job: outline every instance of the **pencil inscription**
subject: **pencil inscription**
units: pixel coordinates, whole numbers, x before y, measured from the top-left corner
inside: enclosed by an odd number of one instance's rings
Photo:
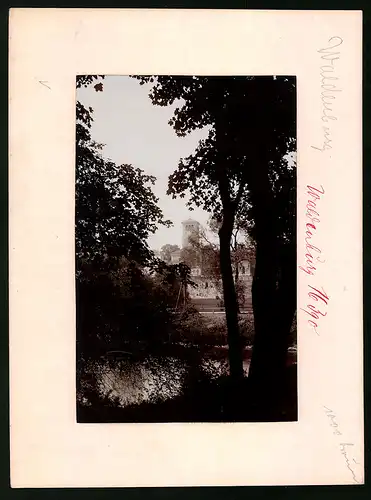
[[[340,59],[340,51],[336,50],[343,43],[343,39],[337,35],[328,39],[328,46],[317,51],[321,54],[320,79],[321,77],[321,121],[328,125],[322,125],[322,144],[319,146],[310,146],[314,149],[321,152],[332,149],[332,141],[333,143],[331,128],[330,124],[338,119],[333,109],[337,93],[342,91],[342,89],[338,88],[335,82],[339,80],[339,78],[335,73],[336,67],[335,62]]]
[[[348,468],[352,476],[354,482],[358,484],[362,482],[356,472],[356,466],[362,465],[358,462],[357,462],[355,458],[351,456],[354,443],[346,442],[339,442],[339,448],[340,452],[344,459],[346,467]],[[333,428],[333,434],[337,436],[343,436],[343,434],[340,430],[338,422],[338,418],[334,411],[326,406],[322,406],[329,421],[329,425]]]

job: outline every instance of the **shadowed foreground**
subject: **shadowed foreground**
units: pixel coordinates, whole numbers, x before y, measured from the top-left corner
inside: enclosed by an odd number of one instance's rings
[[[287,355],[287,367],[282,379],[274,378],[275,387],[263,390],[258,383],[252,384],[248,376],[251,359],[254,333],[252,315],[241,315],[240,328],[245,344],[243,351],[245,377],[238,385],[232,384],[229,374],[228,348],[226,338],[225,317],[217,315],[202,316],[198,313],[191,313],[181,318],[179,330],[174,329],[168,342],[162,342],[148,350],[142,344],[121,346],[122,351],[114,351],[94,360],[82,359],[78,365],[77,420],[84,423],[125,422],[150,423],[155,422],[242,422],[297,421],[297,376],[296,325],[293,325],[290,346]]]
[[[240,387],[232,390],[228,377],[221,377],[215,380],[205,378],[190,386],[180,395],[164,401],[154,403],[146,402],[121,407],[107,398],[98,398],[89,406],[77,405],[77,422],[92,423],[132,422],[138,423],[185,422],[258,422],[297,421],[297,372],[296,363],[287,368],[285,379],[278,389],[269,395],[260,391],[253,391],[249,384],[249,379],[245,378]]]

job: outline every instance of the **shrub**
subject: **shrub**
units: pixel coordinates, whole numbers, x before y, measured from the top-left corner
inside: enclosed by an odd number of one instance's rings
[[[244,344],[245,345],[250,346],[253,344],[254,336],[254,319],[252,314],[246,314],[240,318],[239,323],[240,334],[241,334]]]
[[[137,343],[144,343],[148,346],[166,342],[174,329],[175,315],[173,309],[176,303],[179,286],[177,282],[173,283],[165,282],[157,276],[153,277],[146,274],[135,265],[131,264],[105,270],[85,270],[81,277],[77,281],[77,315],[78,353],[83,354],[87,357],[97,359],[108,350],[119,350],[126,342]]]

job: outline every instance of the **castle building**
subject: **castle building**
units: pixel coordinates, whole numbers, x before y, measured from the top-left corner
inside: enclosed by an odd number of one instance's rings
[[[190,218],[187,220],[182,222],[182,229],[183,227],[182,236],[182,247],[185,248],[192,246],[192,242],[198,242],[200,235],[200,223]]]
[[[179,264],[181,260],[181,250],[179,249],[171,253],[171,257],[170,255],[171,260],[171,264]]]
[[[210,276],[210,272],[207,271],[208,267],[207,259],[209,258],[207,252],[202,252],[197,244],[200,242],[201,231],[201,227],[198,221],[189,218],[188,220],[182,222],[182,249],[171,252],[171,264],[177,264],[184,259],[191,269],[192,280],[197,284],[196,288],[189,287],[189,294],[192,299],[220,299],[222,296],[222,285],[221,280],[216,276]],[[252,279],[251,272],[250,263],[248,259],[242,259],[238,264],[239,278],[239,282],[247,292],[245,293],[250,294],[251,284]]]

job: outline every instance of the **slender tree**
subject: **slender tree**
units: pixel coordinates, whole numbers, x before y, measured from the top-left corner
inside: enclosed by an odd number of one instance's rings
[[[280,380],[285,367],[289,330],[296,307],[295,256],[295,172],[288,167],[285,155],[295,150],[296,124],[296,99],[294,79],[282,77],[139,77],[140,84],[151,83],[150,97],[155,105],[165,106],[179,102],[169,123],[180,137],[198,128],[209,127],[208,137],[200,142],[195,152],[186,159],[181,159],[176,171],[170,176],[168,194],[178,196],[190,195],[190,205],[200,206],[220,222],[219,234],[220,260],[228,333],[230,369],[232,378],[236,380],[243,378],[242,349],[238,328],[238,308],[232,268],[231,241],[239,212],[245,220],[256,246],[256,260],[253,284],[253,303],[255,326],[255,341],[249,378],[258,384],[273,388],[275,380]]]
[[[149,93],[153,103],[161,106],[172,104],[175,99],[182,99],[183,106],[175,110],[174,116],[170,122],[178,136],[183,136],[198,128],[209,126],[210,130],[207,139],[201,141],[194,154],[180,162],[177,170],[170,176],[168,194],[175,196],[183,196],[186,190],[190,191],[190,203],[200,206],[214,215],[218,214],[221,223],[219,231],[220,263],[228,334],[230,369],[231,376],[236,382],[244,377],[243,365],[242,344],[238,329],[238,304],[233,275],[230,244],[235,221],[236,211],[247,183],[236,166],[236,158],[230,155],[226,132],[225,112],[229,96],[226,92],[225,79],[216,78],[176,77],[141,77],[140,84],[157,82]]]

